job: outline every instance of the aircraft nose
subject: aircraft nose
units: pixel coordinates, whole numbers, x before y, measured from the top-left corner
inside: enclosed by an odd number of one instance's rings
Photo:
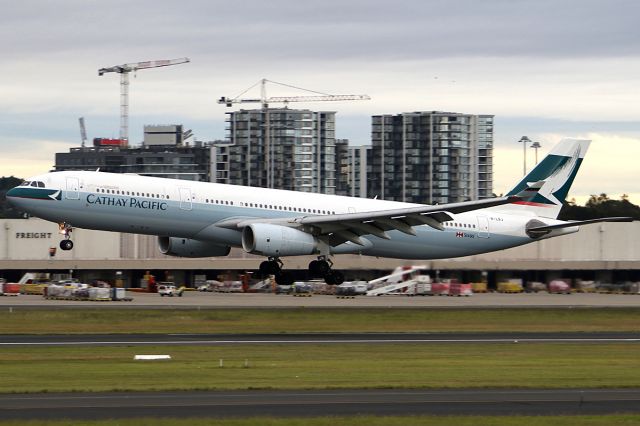
[[[13,198],[18,196],[19,189],[16,187],[11,189],[6,193],[6,197],[9,198]]]

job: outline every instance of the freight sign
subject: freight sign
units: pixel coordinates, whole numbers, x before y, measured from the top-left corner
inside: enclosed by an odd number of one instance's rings
[[[16,232],[15,234],[15,238],[18,239],[49,239],[53,236],[51,232]]]

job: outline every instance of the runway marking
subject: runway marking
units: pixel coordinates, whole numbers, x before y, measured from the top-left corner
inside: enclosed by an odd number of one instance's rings
[[[640,343],[640,338],[517,338],[519,339],[510,338],[508,339],[341,339],[310,339],[298,340],[294,339],[264,340],[179,340],[127,341],[69,341],[47,342],[0,342],[0,346],[62,346],[85,345],[193,345],[254,344],[340,344],[349,343],[354,344],[399,343],[476,343],[600,343],[610,343],[614,342],[625,343]]]

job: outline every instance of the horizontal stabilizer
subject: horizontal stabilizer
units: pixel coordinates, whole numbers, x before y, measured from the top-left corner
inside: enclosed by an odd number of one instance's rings
[[[607,217],[603,218],[593,219],[588,220],[578,221],[572,221],[559,224],[538,226],[528,228],[527,231],[539,232],[550,231],[556,229],[560,229],[568,227],[605,222],[632,222],[634,219],[630,217]]]

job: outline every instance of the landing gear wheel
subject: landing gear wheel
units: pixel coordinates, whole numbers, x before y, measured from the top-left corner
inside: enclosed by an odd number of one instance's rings
[[[271,275],[277,275],[281,270],[281,266],[277,260],[268,260],[261,262],[259,268],[260,274],[264,277]]]
[[[311,277],[325,277],[330,270],[330,264],[325,260],[315,260],[310,262],[308,267]]]
[[[62,250],[67,251],[72,249],[73,247],[73,242],[70,240],[62,240],[59,245]]]
[[[344,281],[344,276],[341,272],[337,271],[330,270],[326,275],[325,278],[325,282],[330,285],[339,285],[343,283]]]
[[[294,280],[293,275],[289,272],[283,271],[279,271],[279,272],[275,274],[275,280],[278,285],[289,286],[293,284]]]

